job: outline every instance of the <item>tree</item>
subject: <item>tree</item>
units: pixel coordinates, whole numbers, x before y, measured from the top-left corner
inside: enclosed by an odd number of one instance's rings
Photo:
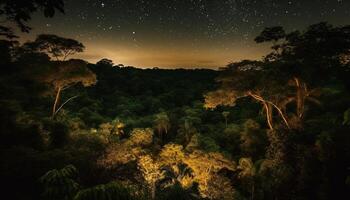
[[[255,186],[255,177],[258,172],[257,173],[257,169],[253,162],[251,158],[240,158],[239,160],[239,164],[237,167],[237,168],[239,171],[238,176],[240,179],[244,179],[247,181],[251,188],[251,200],[254,200]]]
[[[350,26],[345,26],[335,27],[325,22],[320,23],[311,25],[304,31],[294,31],[286,34],[278,40],[280,42],[277,46],[273,44],[272,49],[277,48],[277,52],[274,53],[273,59],[267,59],[268,62],[273,65],[275,71],[291,80],[294,78],[298,78],[299,82],[304,81],[310,86],[319,86],[327,82],[332,77],[336,75],[345,79],[344,75],[349,73],[346,67],[348,61],[350,42]],[[272,41],[270,40],[259,40],[259,35],[255,41],[266,42]]]
[[[145,156],[141,156],[138,161],[138,166],[145,180],[149,186],[151,190],[151,198],[154,199],[155,199],[156,187],[156,183],[163,178],[164,174],[164,172],[160,169],[160,165],[155,161],[154,161],[152,157],[148,155],[143,155]]]
[[[270,71],[273,71],[275,76],[285,77],[285,82],[288,82],[290,86],[294,88],[295,93],[291,94],[282,102],[282,106],[295,104],[295,113],[293,117],[297,123],[293,123],[300,129],[303,125],[303,120],[305,112],[305,107],[306,103],[320,104],[317,98],[321,95],[319,88],[324,86],[336,77],[339,82],[343,82],[348,88],[349,84],[348,77],[350,71],[348,62],[350,45],[350,26],[344,26],[336,27],[324,22],[309,26],[305,31],[295,31],[285,34],[278,45],[274,45],[271,47],[277,51],[266,57],[265,61],[270,67]],[[266,39],[264,42],[270,41]]]
[[[225,111],[223,112],[222,113],[222,114],[225,120],[225,126],[227,129],[228,121],[228,117],[230,113],[231,112]]]
[[[223,71],[222,75],[216,80],[221,83],[221,87],[214,92],[210,92],[205,95],[205,108],[213,109],[220,105],[229,106],[234,106],[236,101],[239,99],[249,97],[261,103],[266,114],[266,120],[269,127],[272,131],[274,129],[273,118],[273,111],[275,109],[287,128],[289,128],[289,123],[286,115],[278,104],[278,103],[284,99],[288,91],[283,83],[284,79],[271,78],[269,72],[265,70],[268,67],[262,62],[258,61],[242,60],[244,61],[229,64],[226,68],[222,69]]]
[[[183,163],[190,167],[193,172],[193,180],[199,184],[199,190],[202,197],[210,197],[209,187],[209,182],[212,177],[217,174],[220,170],[225,169],[233,171],[235,170],[235,163],[230,160],[225,158],[222,154],[218,153],[207,153],[197,150],[196,150],[191,153],[185,157]]]
[[[265,131],[261,129],[260,125],[256,122],[254,120],[248,119],[243,125],[243,129],[240,133],[240,139],[241,143],[240,144],[241,151],[243,155],[251,157],[255,159],[259,158],[265,155],[265,151],[264,151],[268,143],[267,140]]]
[[[257,43],[261,43],[269,41],[273,41],[276,42],[281,39],[285,37],[286,35],[285,31],[284,31],[283,27],[279,26],[275,26],[277,27],[269,27],[264,29],[259,36],[256,37],[255,40]]]
[[[167,114],[168,113],[162,112],[155,115],[154,126],[158,133],[160,138],[163,139],[163,135],[165,134],[166,136],[170,128],[170,120]]]
[[[193,125],[190,120],[186,119],[185,119],[184,123],[180,125],[180,126],[177,132],[180,136],[184,137],[184,142],[183,140],[184,146],[187,146],[190,142],[191,139],[193,135],[197,133],[197,130]]]
[[[96,65],[103,66],[107,66],[112,67],[114,64],[112,60],[105,58],[103,59],[102,59],[96,63]]]
[[[48,53],[50,56],[56,58],[57,61],[61,60],[65,61],[67,57],[75,54],[76,53],[83,52],[85,48],[85,46],[81,43],[73,39],[65,38],[56,35],[48,34],[42,34],[38,36],[34,42],[26,43],[25,45],[29,46],[35,50],[42,52]]]
[[[130,138],[126,140],[121,141],[120,143],[118,142],[111,145],[107,148],[105,156],[98,161],[100,165],[106,168],[112,168],[118,165],[123,165],[133,161],[137,161],[139,157],[145,153],[143,148],[151,145],[153,141],[153,129],[134,129],[131,134]]]
[[[12,29],[8,27],[5,27],[0,25],[0,36],[3,36],[7,38],[12,40],[13,39],[18,38],[18,36],[16,36]]]
[[[118,135],[116,136],[120,136],[124,135],[124,132],[125,124],[118,119],[115,120],[114,119],[112,123],[114,124],[112,130],[111,129],[111,134]]]
[[[70,61],[57,62],[54,66],[42,73],[36,78],[41,82],[48,84],[53,94],[55,94],[55,100],[52,109],[52,117],[54,117],[60,110],[63,106],[71,100],[77,97],[77,96],[72,97],[67,100],[58,108],[58,104],[61,96],[61,92],[76,84],[81,83],[85,87],[93,85],[97,82],[96,75],[87,68],[87,63],[82,60],[68,60]]]
[[[182,146],[181,145],[173,144],[166,144],[162,149],[159,155],[159,161],[161,165],[163,170],[165,171],[164,176],[164,178],[168,181],[161,181],[166,183],[166,186],[180,184],[183,188],[187,189],[191,188],[193,185],[194,180],[193,178],[191,169],[183,163],[183,161],[185,157],[186,156]]]
[[[53,17],[57,11],[64,13],[64,0],[25,0],[27,1],[19,0],[2,0],[0,3],[0,17],[8,22],[12,22],[16,23],[19,28],[20,28],[22,32],[28,32],[32,29],[26,24],[31,19],[31,15],[36,12],[39,11],[43,12],[45,17]],[[11,28],[4,26],[0,26],[0,35],[10,38],[16,37],[15,36]]]
[[[116,119],[111,122],[105,123],[100,124],[98,132],[102,135],[104,136],[107,141],[112,142],[115,137],[115,135],[118,139],[125,134],[124,133],[125,124],[118,119]]]
[[[0,65],[5,67],[5,65],[8,65],[12,62],[14,55],[13,56],[16,47],[18,46],[18,42],[14,41],[4,40],[0,40]]]

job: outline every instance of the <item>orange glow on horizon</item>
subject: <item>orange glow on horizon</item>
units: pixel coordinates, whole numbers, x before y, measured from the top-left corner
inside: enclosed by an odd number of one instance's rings
[[[123,64],[126,66],[133,66],[143,68],[150,68],[154,67],[167,68],[209,68],[216,69],[224,66],[231,62],[246,59],[259,59],[263,56],[267,49],[257,45],[254,47],[237,46],[237,50],[231,49],[221,49],[217,48],[209,49],[210,48],[191,49],[185,46],[171,47],[162,46],[150,48],[146,48],[124,45],[103,44],[97,43],[86,43],[86,50],[84,53],[78,54],[74,57],[84,59],[92,63],[95,63],[103,58],[111,59],[116,64]]]
[[[242,41],[227,41],[228,44],[231,43],[230,48],[220,46],[215,43],[215,41],[204,41],[197,45],[192,44],[190,39],[181,41],[169,40],[164,38],[160,38],[149,41],[139,41],[136,43],[132,43],[124,41],[120,41],[120,38],[106,38],[102,40],[80,41],[86,46],[85,52],[74,55],[73,58],[77,58],[86,60],[91,63],[95,63],[104,58],[112,59],[115,64],[122,64],[126,66],[132,66],[140,68],[151,68],[155,67],[164,68],[206,68],[217,69],[226,65],[231,62],[238,61],[245,59],[261,59],[268,51],[268,46],[259,45],[252,42],[248,45]],[[31,35],[21,34],[20,42],[22,43],[36,39],[35,38],[36,34]],[[70,35],[66,35],[63,37],[73,38],[79,41],[79,38],[75,38]]]

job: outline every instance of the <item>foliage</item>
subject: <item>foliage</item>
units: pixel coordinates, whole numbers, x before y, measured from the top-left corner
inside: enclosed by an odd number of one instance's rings
[[[59,170],[56,169],[48,171],[47,173],[40,178],[40,182],[44,185],[44,191],[43,196],[47,199],[53,200],[57,200],[61,199],[66,200],[72,199],[72,198],[75,194],[79,188],[79,184],[74,180],[74,177],[76,177],[77,172],[76,168],[72,165],[69,165]]]
[[[346,110],[344,113],[344,117],[343,124],[346,125],[350,125],[350,109]]]
[[[88,87],[95,84],[97,82],[96,75],[87,68],[86,67],[86,62],[82,60],[70,60],[63,62],[59,62],[53,67],[47,71],[45,71],[37,76],[36,79],[40,82],[48,84],[51,90],[55,96],[55,100],[53,105],[52,116],[53,118],[57,114],[62,107],[69,101],[77,96],[69,98],[66,102],[62,103],[60,107],[57,110],[58,103],[60,99],[61,93],[64,90],[76,84],[81,83],[84,87]]]
[[[152,159],[152,157],[148,155],[140,156],[140,157],[138,161],[138,166],[146,182],[151,189],[151,195],[152,199],[155,199],[156,185],[156,184],[159,180],[163,178],[164,174],[164,172],[160,170],[160,165]]]
[[[155,114],[154,126],[158,133],[160,138],[164,137],[163,136],[163,132],[166,136],[170,128],[170,120],[168,116],[165,112],[163,112],[156,115]]]
[[[9,22],[15,22],[20,29],[24,32],[29,32],[30,27],[25,24],[31,19],[31,16],[34,12],[39,11],[43,12],[45,17],[53,17],[56,11],[56,10],[63,13],[64,11],[64,1],[60,0],[29,0],[24,2],[20,0],[5,0],[0,2],[0,16],[5,19]],[[0,35],[3,35],[13,39],[14,35],[12,31],[9,27],[0,26]]]
[[[29,47],[40,52],[44,52],[48,54],[52,57],[56,58],[56,60],[61,60],[65,61],[67,57],[79,52],[83,52],[85,48],[83,44],[73,39],[65,38],[50,34],[42,34],[37,36],[36,40],[32,42],[24,44],[24,45]]]
[[[131,195],[131,191],[119,183],[117,182],[109,182],[111,183],[95,186],[93,188],[89,188],[82,190],[79,191],[74,198],[74,200],[132,200],[136,199],[135,197]]]

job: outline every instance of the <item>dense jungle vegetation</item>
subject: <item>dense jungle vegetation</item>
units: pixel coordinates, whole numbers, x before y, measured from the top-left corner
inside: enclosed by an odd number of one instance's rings
[[[11,29],[1,26],[0,32],[4,39],[0,41],[0,118],[0,170],[2,199],[98,200],[111,199],[123,200],[128,199],[188,200],[193,199],[252,199],[344,199],[349,196],[350,182],[350,26],[334,26],[323,22],[299,31],[287,32],[281,27],[266,28],[256,39],[256,43],[271,43],[271,52],[260,60],[246,60],[229,64],[219,70],[197,69],[142,69],[115,64],[107,58],[94,64],[78,59],[70,59],[73,54],[84,51],[84,45],[78,41],[54,35],[42,34],[32,41],[20,44]],[[11,13],[1,10],[26,31],[26,26],[12,9]],[[47,16],[54,15],[50,11],[61,10],[60,5],[44,4],[48,7]],[[34,7],[42,2],[33,0]]]

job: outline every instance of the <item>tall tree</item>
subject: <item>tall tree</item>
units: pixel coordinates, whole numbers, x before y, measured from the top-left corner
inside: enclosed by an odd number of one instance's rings
[[[72,97],[67,100],[58,108],[58,106],[62,91],[63,91],[76,84],[81,83],[85,87],[93,85],[97,82],[96,75],[87,68],[87,63],[82,60],[70,60],[68,61],[58,62],[52,67],[48,70],[38,76],[37,79],[42,82],[48,84],[55,97],[54,103],[52,109],[52,118],[56,115],[64,105],[77,96]]]
[[[222,114],[225,120],[225,128],[227,128],[228,122],[228,117],[230,114],[230,112],[229,111],[225,111],[223,112],[222,113]]]
[[[73,39],[60,37],[60,36],[49,34],[42,34],[38,36],[34,42],[27,43],[26,45],[29,46],[35,50],[42,52],[48,53],[51,57],[53,57],[57,60],[61,60],[65,61],[66,60],[68,56],[74,55],[76,53],[83,52],[85,48],[85,46],[81,43]]]
[[[282,78],[271,78],[269,72],[266,71],[266,64],[259,61],[244,60],[244,61],[229,64],[227,67],[222,69],[223,71],[222,75],[216,80],[221,83],[221,87],[216,91],[207,93],[205,96],[205,107],[211,109],[215,108],[220,105],[229,106],[234,106],[237,99],[249,97],[261,103],[266,115],[266,120],[270,129],[274,129],[273,119],[274,115],[273,111],[276,110],[276,112],[286,126],[289,127],[289,123],[286,115],[278,105],[278,104],[284,97],[287,91]]]

